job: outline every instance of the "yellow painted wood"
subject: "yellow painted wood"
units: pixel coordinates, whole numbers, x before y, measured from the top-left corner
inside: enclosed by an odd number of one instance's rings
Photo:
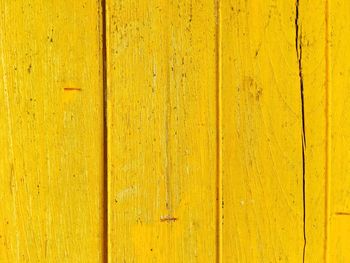
[[[335,263],[350,262],[349,236],[350,228],[349,130],[348,103],[350,21],[347,14],[350,9],[350,3],[344,0],[285,0],[172,1],[157,0],[55,1],[24,0],[10,1],[0,0],[0,201],[0,262],[258,262],[314,262]]]
[[[216,39],[216,10],[214,1],[125,1],[107,0],[107,6],[108,116],[108,150],[109,262],[216,262],[216,183],[217,179],[216,140],[216,90],[217,86]]]
[[[0,198],[1,202],[0,215],[0,262],[102,262],[103,228],[103,196],[102,192],[103,160],[102,128],[103,128],[100,19],[100,7],[98,1],[49,1],[29,0],[8,1],[2,0],[0,4],[0,147]]]
[[[340,74],[347,62],[347,56],[340,64],[338,73],[329,74],[335,59],[332,55],[333,41],[343,38],[344,25],[336,27],[330,19],[329,15],[346,9],[343,1],[330,5],[329,1],[300,1],[295,2],[275,1],[257,3],[253,1],[233,1],[225,3],[222,10],[222,123],[223,134],[222,147],[224,216],[223,233],[223,261],[247,262],[347,262],[349,221],[345,219],[349,213],[346,208],[340,209],[342,213],[334,211],[340,200],[346,200],[347,196],[346,173],[340,169],[333,156],[338,156],[337,160],[343,163],[347,159],[339,158],[344,152],[336,154],[336,148],[332,146],[332,137],[343,138],[333,133],[334,125],[333,117],[336,113],[338,105],[344,106],[346,102],[338,103],[346,97],[345,86],[335,82],[334,74]],[[337,98],[332,97],[333,86],[345,87],[338,94]],[[337,151],[343,151],[346,144],[342,142]],[[344,15],[334,14],[342,23]],[[333,183],[334,178],[345,177]],[[345,44],[340,50],[345,50]]]
[[[300,85],[298,55],[296,49],[296,3],[292,1],[222,1],[221,15],[222,55],[222,148],[223,218],[222,236],[223,242],[222,262],[302,262],[304,246],[303,197],[303,135],[301,89]]]
[[[320,1],[299,1],[298,38],[298,46],[304,92],[305,132],[305,137],[306,141],[305,148],[305,233],[306,241],[304,262],[339,262],[337,261],[326,261],[326,235],[327,229],[326,220],[327,214],[326,193],[329,161],[328,160],[328,121],[327,116],[329,112],[327,105],[328,98],[327,61],[328,46],[326,41],[328,26],[327,17],[327,0]]]
[[[329,32],[328,39],[330,43],[329,46],[329,114],[328,122],[329,126],[329,158],[330,160],[328,190],[329,208],[328,215],[329,219],[328,248],[328,262],[350,262],[349,238],[350,232],[350,200],[349,189],[350,185],[349,174],[349,166],[350,155],[349,148],[350,144],[349,135],[350,124],[349,113],[349,63],[350,53],[348,47],[350,41],[349,37],[350,29],[350,21],[346,14],[350,7],[350,3],[347,1],[333,0],[329,2]]]

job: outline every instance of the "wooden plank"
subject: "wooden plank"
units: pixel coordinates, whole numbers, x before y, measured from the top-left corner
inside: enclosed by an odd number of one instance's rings
[[[223,217],[222,237],[223,243],[222,253],[223,262],[302,262],[304,251],[304,219],[303,158],[305,147],[303,143],[303,110],[299,72],[298,55],[296,51],[296,3],[292,1],[271,1],[231,0],[222,2],[221,13],[222,59],[222,149]]]
[[[350,121],[348,112],[349,106],[349,72],[350,68],[349,63],[350,53],[348,47],[350,43],[349,35],[350,33],[350,21],[347,14],[350,9],[350,2],[343,0],[333,0],[328,2],[329,8],[329,22],[328,29],[329,53],[328,78],[329,84],[328,88],[329,96],[329,114],[328,118],[329,130],[329,169],[328,196],[329,202],[328,217],[329,221],[328,226],[328,262],[349,262],[350,258],[349,240],[350,230],[350,197],[349,193],[350,181],[349,177],[350,159],[350,154],[349,150],[350,142],[349,132],[350,128]]]
[[[305,237],[306,241],[305,246],[305,257],[304,262],[327,262],[325,256],[327,226],[326,221],[327,206],[326,202],[328,159],[327,152],[328,144],[327,131],[328,133],[327,116],[329,110],[327,106],[328,95],[327,78],[326,80],[327,64],[326,33],[327,29],[326,16],[326,0],[321,1],[299,1],[297,6],[298,10],[298,17],[297,22],[298,34],[296,37],[296,50],[298,50],[299,76],[300,83],[303,87],[304,107],[305,147],[304,151],[305,157]]]
[[[350,233],[349,184],[348,174],[349,166],[349,158],[347,133],[349,129],[349,122],[346,117],[347,108],[348,80],[347,76],[349,55],[347,51],[348,38],[344,38],[350,30],[350,22],[344,18],[350,7],[348,3],[342,0],[336,1],[325,0],[320,2],[309,1],[300,1],[300,21],[299,26],[300,30],[299,43],[303,53],[301,61],[305,103],[305,118],[307,145],[305,149],[306,161],[306,232],[307,242],[305,262],[348,262],[350,258],[348,239]]]
[[[103,218],[102,186],[103,166],[103,146],[102,141],[103,125],[100,20],[98,1],[68,0],[57,1],[20,0],[16,1],[0,1],[0,137],[0,172],[1,176],[0,193],[1,206],[0,213],[0,262],[102,262]]]
[[[216,21],[214,1],[135,1],[125,1],[107,0],[107,7],[108,115],[108,166],[109,230],[109,262],[214,262],[216,257],[216,100]]]

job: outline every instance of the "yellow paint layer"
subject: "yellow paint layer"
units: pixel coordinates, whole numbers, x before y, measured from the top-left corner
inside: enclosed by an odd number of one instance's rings
[[[0,0],[0,262],[131,262],[179,263],[210,262],[296,262],[335,263],[350,262],[349,238],[350,234],[350,148],[349,87],[350,3],[345,0],[264,0],[184,0],[174,1],[156,0],[54,1]]]
[[[303,107],[299,68],[299,42],[296,24],[297,10],[295,1],[254,1],[232,0],[222,2],[222,133],[223,209],[223,262],[302,262],[304,251],[304,196],[303,181],[305,154],[305,147],[303,131]]]
[[[216,148],[216,21],[214,1],[124,1],[108,0],[107,5],[108,118],[108,148],[109,262],[216,262],[216,189],[217,171]]]
[[[103,243],[102,192],[102,148],[102,94],[99,4],[95,1],[50,1],[28,0],[8,1],[2,0],[0,4],[0,160],[0,198],[1,202],[0,223],[0,262],[102,262]]]
[[[329,33],[328,37],[329,43],[329,93],[330,97],[329,104],[329,123],[330,127],[329,146],[330,177],[329,186],[329,212],[328,217],[329,223],[328,258],[328,262],[337,262],[341,263],[350,261],[349,237],[350,235],[350,196],[349,192],[350,186],[349,170],[350,166],[350,153],[349,149],[350,145],[349,128],[350,130],[349,105],[349,71],[350,67],[349,63],[350,57],[349,47],[350,41],[350,21],[347,14],[350,9],[350,3],[347,1],[333,0],[329,2]]]
[[[299,34],[298,38],[300,58],[300,70],[304,93],[304,112],[305,134],[306,141],[305,146],[305,234],[306,241],[305,250],[305,258],[304,262],[325,262],[326,237],[327,227],[326,223],[327,211],[327,197],[328,157],[328,140],[327,136],[328,122],[327,115],[329,111],[327,107],[328,92],[327,73],[326,26],[326,0],[320,1],[303,1],[299,0],[299,17],[298,22]]]

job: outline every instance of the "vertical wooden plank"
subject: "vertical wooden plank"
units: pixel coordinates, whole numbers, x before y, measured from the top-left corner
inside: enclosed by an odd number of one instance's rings
[[[305,110],[307,142],[306,152],[307,158],[306,166],[307,182],[306,192],[307,202],[307,239],[306,262],[350,262],[349,238],[350,231],[349,186],[350,182],[348,178],[349,162],[348,140],[349,122],[347,117],[349,72],[347,47],[349,43],[347,36],[350,29],[350,23],[346,16],[350,6],[346,1],[335,1],[325,0],[320,2],[310,1],[300,1],[302,22],[301,23],[303,31],[300,35],[303,53],[302,64],[303,79],[305,88]]]
[[[301,90],[300,86],[298,56],[296,50],[296,3],[292,1],[271,1],[231,0],[222,2],[222,133],[223,209],[223,262],[302,262],[304,250],[303,153],[303,132]]]
[[[350,143],[349,133],[350,129],[350,121],[348,112],[349,106],[349,95],[350,67],[349,63],[350,55],[349,48],[350,40],[349,36],[350,32],[350,21],[348,18],[348,13],[350,9],[350,2],[343,0],[329,0],[329,58],[329,93],[330,97],[329,104],[330,111],[329,122],[330,127],[329,148],[330,168],[329,179],[329,221],[328,262],[349,262],[350,258],[349,240],[350,230],[350,197],[349,193],[350,181],[349,177],[350,159],[350,153],[349,149]]]
[[[326,33],[327,35],[326,4],[327,0],[319,1],[308,1],[298,0],[295,5],[298,12],[296,23],[298,31],[296,35],[296,49],[298,52],[299,76],[300,86],[303,86],[304,115],[305,145],[304,149],[305,165],[305,190],[304,194],[305,198],[305,257],[304,262],[325,262],[326,236],[327,228],[326,221],[327,207],[326,200],[328,169],[328,140],[327,136],[328,122],[327,116],[329,112],[327,104],[328,96],[327,69],[327,56]]]
[[[59,1],[20,0],[16,1],[0,1],[0,146],[1,150],[0,163],[1,182],[0,187],[0,262],[102,262],[103,227],[102,198],[103,155],[102,134],[103,128],[102,115],[102,98],[100,18],[98,1]]]
[[[214,1],[157,1],[136,0],[124,1],[108,0],[107,5],[108,114],[109,251],[109,262],[214,262],[216,257],[216,67],[216,21]]]

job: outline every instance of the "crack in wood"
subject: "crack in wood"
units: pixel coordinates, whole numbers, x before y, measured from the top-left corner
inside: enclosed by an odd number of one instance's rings
[[[302,30],[299,19],[299,14],[300,0],[296,0],[296,4],[295,27],[296,31],[295,42],[298,64],[299,84],[300,88],[301,110],[302,132],[302,142],[301,146],[302,160],[302,182],[303,204],[303,237],[304,241],[303,248],[303,262],[305,262],[305,256],[307,239],[306,232],[306,184],[305,180],[306,168],[305,156],[306,144],[305,121],[305,115],[304,92],[304,82],[303,78],[302,57]]]

